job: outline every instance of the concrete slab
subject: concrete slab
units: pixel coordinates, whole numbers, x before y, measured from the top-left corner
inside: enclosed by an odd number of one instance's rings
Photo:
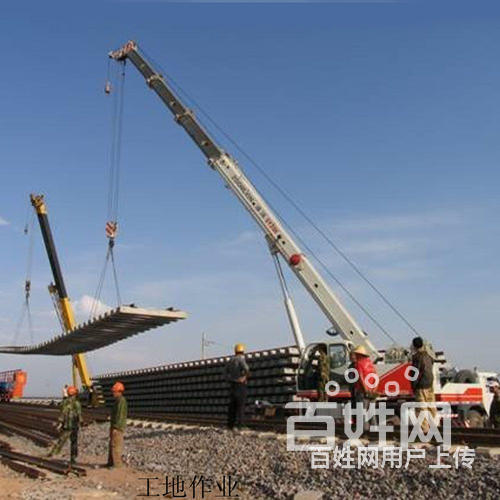
[[[499,457],[500,455],[500,448],[498,447],[477,447],[476,450],[476,454],[478,455],[490,457]]]
[[[50,340],[36,345],[18,346],[0,346],[0,353],[32,355],[69,355],[87,352],[107,346],[134,335],[186,318],[188,313],[177,310],[159,310],[145,309],[127,306],[121,306],[78,326],[70,332],[56,336]]]
[[[315,490],[307,490],[296,493],[293,498],[295,500],[321,500],[324,498],[324,494],[322,492]]]
[[[273,432],[260,432],[256,435],[260,438],[265,439],[275,439],[277,434]]]
[[[249,429],[244,429],[239,431],[239,433],[242,435],[255,435],[256,433],[256,431]]]
[[[349,439],[344,441],[343,445],[346,446],[350,446],[351,448],[364,447],[369,446],[370,444],[369,440],[365,439]]]

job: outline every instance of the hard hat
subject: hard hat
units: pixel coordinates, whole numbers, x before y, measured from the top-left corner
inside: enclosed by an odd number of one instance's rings
[[[69,396],[73,396],[77,394],[78,393],[78,389],[74,386],[69,386],[67,389],[67,393]]]
[[[239,343],[235,345],[234,350],[235,354],[242,353],[244,353],[245,349],[245,348],[244,344]]]
[[[369,355],[364,345],[358,345],[352,352],[359,355],[366,356],[368,357]]]
[[[122,382],[117,382],[112,386],[111,391],[114,392],[124,392],[125,388]]]

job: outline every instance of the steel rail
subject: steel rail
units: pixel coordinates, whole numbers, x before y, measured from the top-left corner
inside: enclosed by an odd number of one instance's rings
[[[12,460],[27,463],[57,473],[67,475],[70,471],[80,476],[86,475],[86,471],[84,468],[77,466],[69,466],[61,461],[51,460],[47,459],[0,448],[0,456]]]
[[[17,434],[29,439],[35,443],[43,447],[47,447],[51,445],[52,439],[48,436],[38,431],[34,430],[30,430],[8,423],[0,421],[0,431],[6,430],[11,433]]]
[[[144,412],[131,410],[129,414],[129,419],[143,420],[145,427],[155,424],[166,424],[170,423],[181,425],[223,427],[227,424],[225,416],[164,413],[160,412]],[[459,445],[500,447],[500,431],[486,428],[468,428],[452,427],[451,438],[453,444]],[[286,416],[271,418],[260,417],[252,417],[245,422],[245,426],[253,430],[266,432],[287,433]],[[99,409],[86,409],[85,414],[89,421],[105,422],[109,417],[109,410],[101,408]],[[323,424],[309,423],[296,425],[297,429],[305,430],[309,429],[314,430],[323,429]],[[388,433],[387,438],[391,440],[400,440],[400,428],[396,425],[393,431]],[[31,411],[33,407],[29,404],[22,403],[17,405],[16,411]],[[367,433],[364,437],[372,441],[378,440],[378,433]],[[345,435],[341,432],[341,428],[337,428],[337,437],[345,439]],[[8,405],[1,405],[3,410]]]
[[[0,455],[0,463],[1,463],[8,467],[16,472],[23,474],[33,479],[43,479],[47,476],[45,472],[26,465],[15,461],[9,458]]]
[[[204,417],[198,418],[191,415],[183,415],[136,413],[131,413],[130,418],[144,421],[145,427],[150,426],[156,423],[174,423],[180,425],[205,426],[224,427],[227,420],[223,417]],[[461,445],[477,446],[500,447],[500,432],[494,429],[451,428],[451,438],[452,444]],[[245,426],[253,430],[266,432],[270,431],[279,434],[287,433],[287,427],[286,418],[264,419],[255,418],[245,421]],[[310,422],[312,423],[297,423],[294,428],[301,430],[320,430],[325,429],[325,424]],[[394,426],[394,430],[387,433],[387,440],[400,440],[401,431],[400,427]],[[367,432],[362,437],[372,441],[376,441],[380,438],[377,432]],[[336,428],[336,437],[343,439],[348,439],[342,428]],[[440,444],[434,440],[430,444]]]

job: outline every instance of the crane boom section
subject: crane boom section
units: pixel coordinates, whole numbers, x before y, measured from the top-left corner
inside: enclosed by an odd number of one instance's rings
[[[304,255],[299,246],[287,232],[280,221],[239,166],[236,160],[220,148],[198,121],[193,112],[187,108],[177,96],[163,76],[156,71],[139,50],[137,44],[131,41],[122,48],[108,55],[118,61],[129,59],[144,77],[149,87],[153,89],[172,113],[176,122],[181,125],[207,158],[209,165],[220,174],[226,184],[236,196],[261,228],[272,244],[288,263],[291,269],[313,298],[336,330],[345,340],[364,345],[373,356],[378,356],[378,352],[354,319],[343,306],[308,258]]]
[[[73,309],[67,293],[59,262],[59,261],[48,218],[46,206],[43,195],[36,195],[32,194],[30,197],[31,202],[37,214],[38,219],[51,268],[57,293],[61,315],[66,332],[73,330],[76,326]],[[73,355],[73,362],[78,371],[82,384],[91,390],[92,382],[87,366],[85,358],[82,354]]]

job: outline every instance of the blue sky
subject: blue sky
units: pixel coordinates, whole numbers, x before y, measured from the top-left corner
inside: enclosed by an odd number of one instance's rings
[[[0,188],[0,260],[2,267],[0,290],[0,344],[10,344],[21,307],[28,241],[22,234],[30,191],[45,193],[67,284],[79,317],[86,319],[104,256],[111,101],[103,94],[108,52],[133,38],[206,109],[215,120],[291,195],[423,333],[456,364],[497,370],[499,290],[499,149],[498,130],[500,74],[498,63],[498,7],[496,2],[400,2],[312,3],[275,4],[138,2],[128,1],[75,4],[27,2],[5,5],[0,20],[3,72],[1,81],[0,158],[3,173]],[[189,311],[189,320],[88,355],[93,373],[199,358],[201,332],[222,345],[211,346],[211,355],[225,354],[234,342],[243,341],[251,350],[292,343],[274,269],[258,230],[131,65],[126,76],[119,238],[116,249],[124,301],[153,307],[174,306]],[[332,270],[402,343],[409,343],[411,334],[233,147],[221,142],[238,159],[251,179]],[[37,341],[51,337],[58,329],[46,288],[52,277],[36,227],[32,303]],[[55,393],[68,376],[67,359],[2,356],[0,368],[28,368],[30,394]],[[292,291],[308,341],[322,338],[327,320],[290,275]],[[381,348],[388,340],[340,293],[346,305]],[[106,304],[115,305],[109,281],[102,298]],[[29,342],[28,329],[21,330],[19,343]]]

